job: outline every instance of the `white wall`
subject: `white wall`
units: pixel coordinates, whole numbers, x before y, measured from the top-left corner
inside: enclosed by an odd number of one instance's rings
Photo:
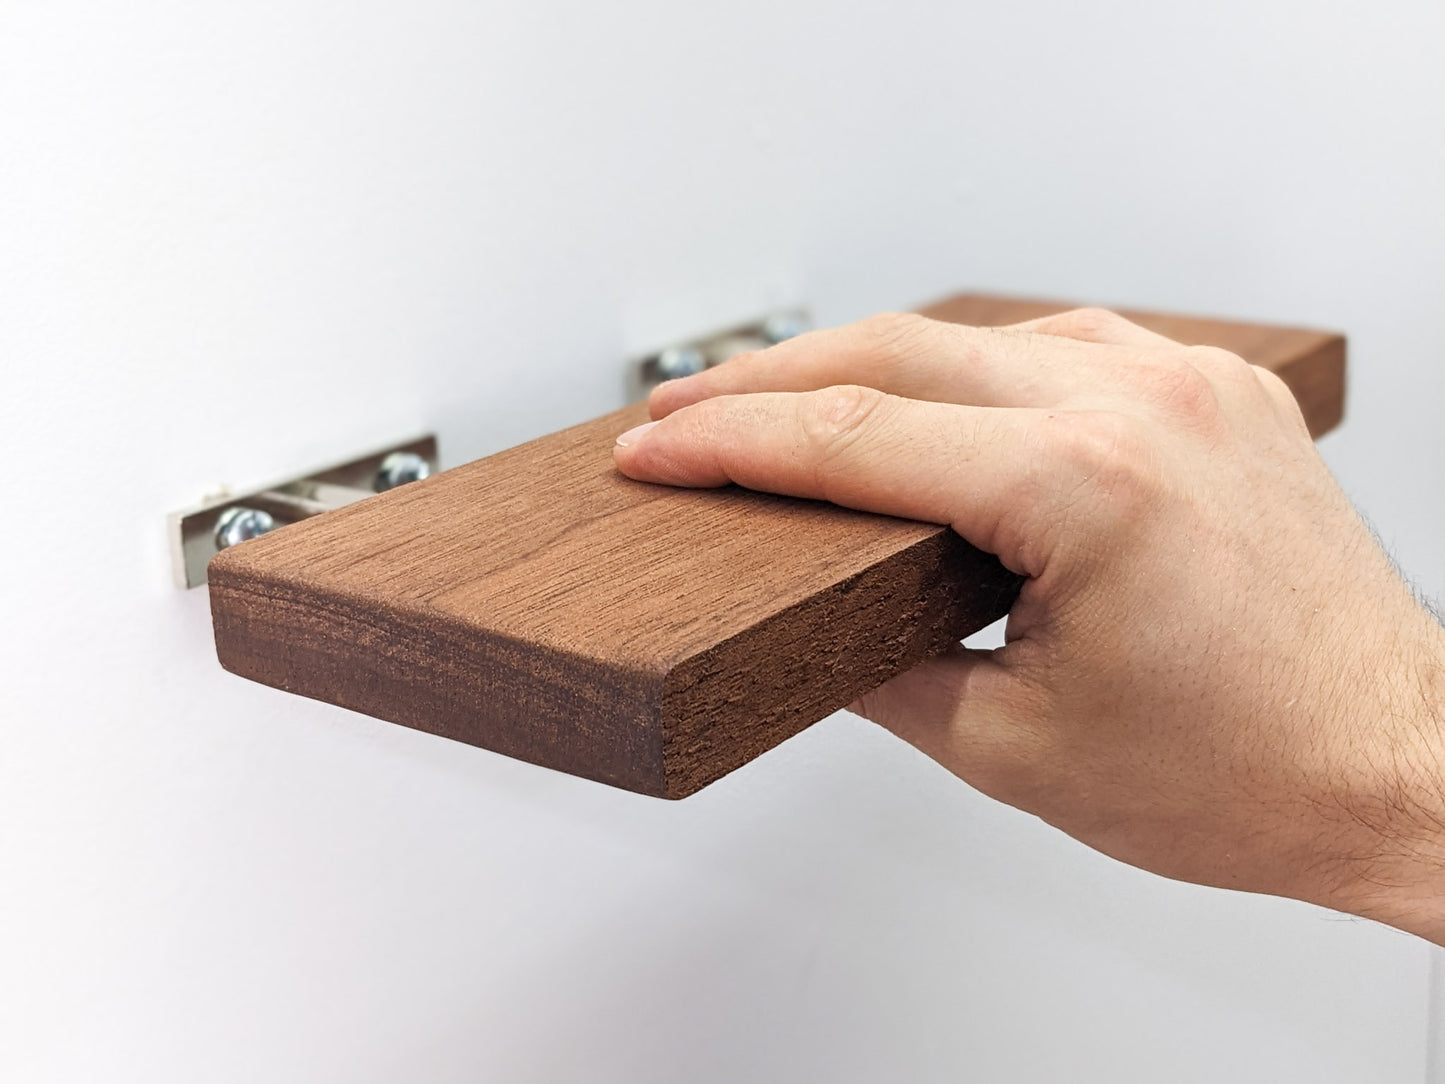
[[[840,715],[680,805],[626,795],[242,682],[215,666],[204,593],[170,588],[162,517],[222,480],[242,485],[428,428],[455,464],[617,405],[628,352],[796,299],[831,323],[969,286],[1342,327],[1354,341],[1349,424],[1326,444],[1331,464],[1425,591],[1445,592],[1445,442],[1437,301],[1445,290],[1445,12],[1429,2],[999,3],[642,3],[254,0],[246,4],[0,0],[0,423],[8,525],[0,535],[4,723],[0,762],[0,1079],[20,1081],[754,1081],[775,1080],[1424,1081],[1430,952],[1407,936],[1304,906],[1170,884],[1097,857],[1031,819],[989,803],[881,732]]]

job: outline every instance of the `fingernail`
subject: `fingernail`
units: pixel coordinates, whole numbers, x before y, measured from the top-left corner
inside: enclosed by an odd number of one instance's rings
[[[636,443],[649,430],[659,423],[655,421],[650,421],[633,428],[620,435],[616,440],[618,446],[626,447]]]

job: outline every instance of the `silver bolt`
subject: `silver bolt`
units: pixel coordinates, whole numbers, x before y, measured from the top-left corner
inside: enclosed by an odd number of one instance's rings
[[[667,347],[656,358],[656,369],[661,379],[670,380],[692,375],[703,371],[707,366],[706,358],[698,348],[690,345]]]
[[[236,505],[224,511],[217,520],[214,534],[217,550],[223,550],[241,542],[257,537],[274,529],[277,525],[273,517],[264,511]]]
[[[803,314],[794,312],[781,312],[768,317],[765,321],[762,329],[764,337],[772,344],[776,344],[804,333],[810,329],[809,322]]]
[[[405,484],[427,478],[431,472],[430,463],[423,457],[414,452],[392,452],[382,460],[377,474],[374,480],[374,487],[377,492],[383,492]]]

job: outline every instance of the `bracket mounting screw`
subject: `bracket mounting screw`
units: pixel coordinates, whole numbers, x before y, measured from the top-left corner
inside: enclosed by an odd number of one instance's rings
[[[215,541],[218,549],[225,549],[239,543],[259,536],[273,530],[277,525],[273,517],[265,511],[241,506],[236,506],[227,509],[218,517],[215,529]]]
[[[704,370],[707,366],[706,358],[698,348],[688,345],[667,347],[657,356],[656,367],[658,375],[664,380],[675,379],[696,374]]]
[[[772,315],[765,320],[762,330],[764,336],[769,343],[776,344],[804,333],[810,330],[809,321],[800,313],[785,312]]]
[[[411,482],[423,479],[430,475],[431,469],[427,460],[418,454],[410,452],[393,452],[382,460],[374,482],[374,487],[377,492],[383,492]]]

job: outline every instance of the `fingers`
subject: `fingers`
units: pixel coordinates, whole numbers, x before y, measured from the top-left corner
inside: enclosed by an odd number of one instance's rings
[[[769,391],[809,391],[833,386],[856,384],[912,399],[996,407],[1022,406],[1053,407],[1098,392],[1101,385],[1113,385],[1128,366],[1094,344],[1012,329],[973,328],[905,314],[884,314],[854,324],[808,333],[762,351],[742,355],[693,376],[664,383],[653,391],[649,404],[654,419],[713,396]]]
[[[1099,415],[980,408],[903,399],[856,385],[805,393],[768,393],[713,398],[676,412],[640,432],[624,434],[614,452],[618,468],[634,479],[681,486],[712,487],[732,483],[774,493],[827,500],[848,507],[949,525],[976,546],[998,555],[1013,571],[1039,576],[1063,517],[1054,513],[1083,486],[1109,487],[1106,502],[1117,502],[1124,491],[1119,472],[1133,468],[1128,451]]]
[[[1267,401],[1282,420],[1293,425],[1300,412],[1293,396],[1273,372],[1248,364],[1230,351],[1208,346],[1188,346],[1136,324],[1121,315],[1099,308],[1081,308],[1013,325],[1014,330],[1124,348],[1152,359],[1152,363],[1132,370],[1129,389],[1145,407],[1161,407],[1172,420],[1189,423],[1212,416],[1217,403],[1243,403]]]
[[[1235,354],[1213,346],[1185,346],[1103,309],[1078,309],[1004,328],[973,328],[905,314],[885,314],[852,325],[807,334],[760,352],[742,355],[692,377],[665,383],[654,390],[650,403],[652,417],[660,418],[714,396],[783,391],[804,392],[842,385],[865,386],[908,399],[975,406],[1116,412],[1157,419],[1206,433],[1221,431],[1224,413],[1265,403],[1280,413],[1275,387]]]
[[[1116,313],[1100,308],[1081,308],[1011,325],[1013,330],[1038,334],[1043,334],[1091,343],[1144,349],[1177,348],[1182,344],[1161,334],[1145,328]]]

